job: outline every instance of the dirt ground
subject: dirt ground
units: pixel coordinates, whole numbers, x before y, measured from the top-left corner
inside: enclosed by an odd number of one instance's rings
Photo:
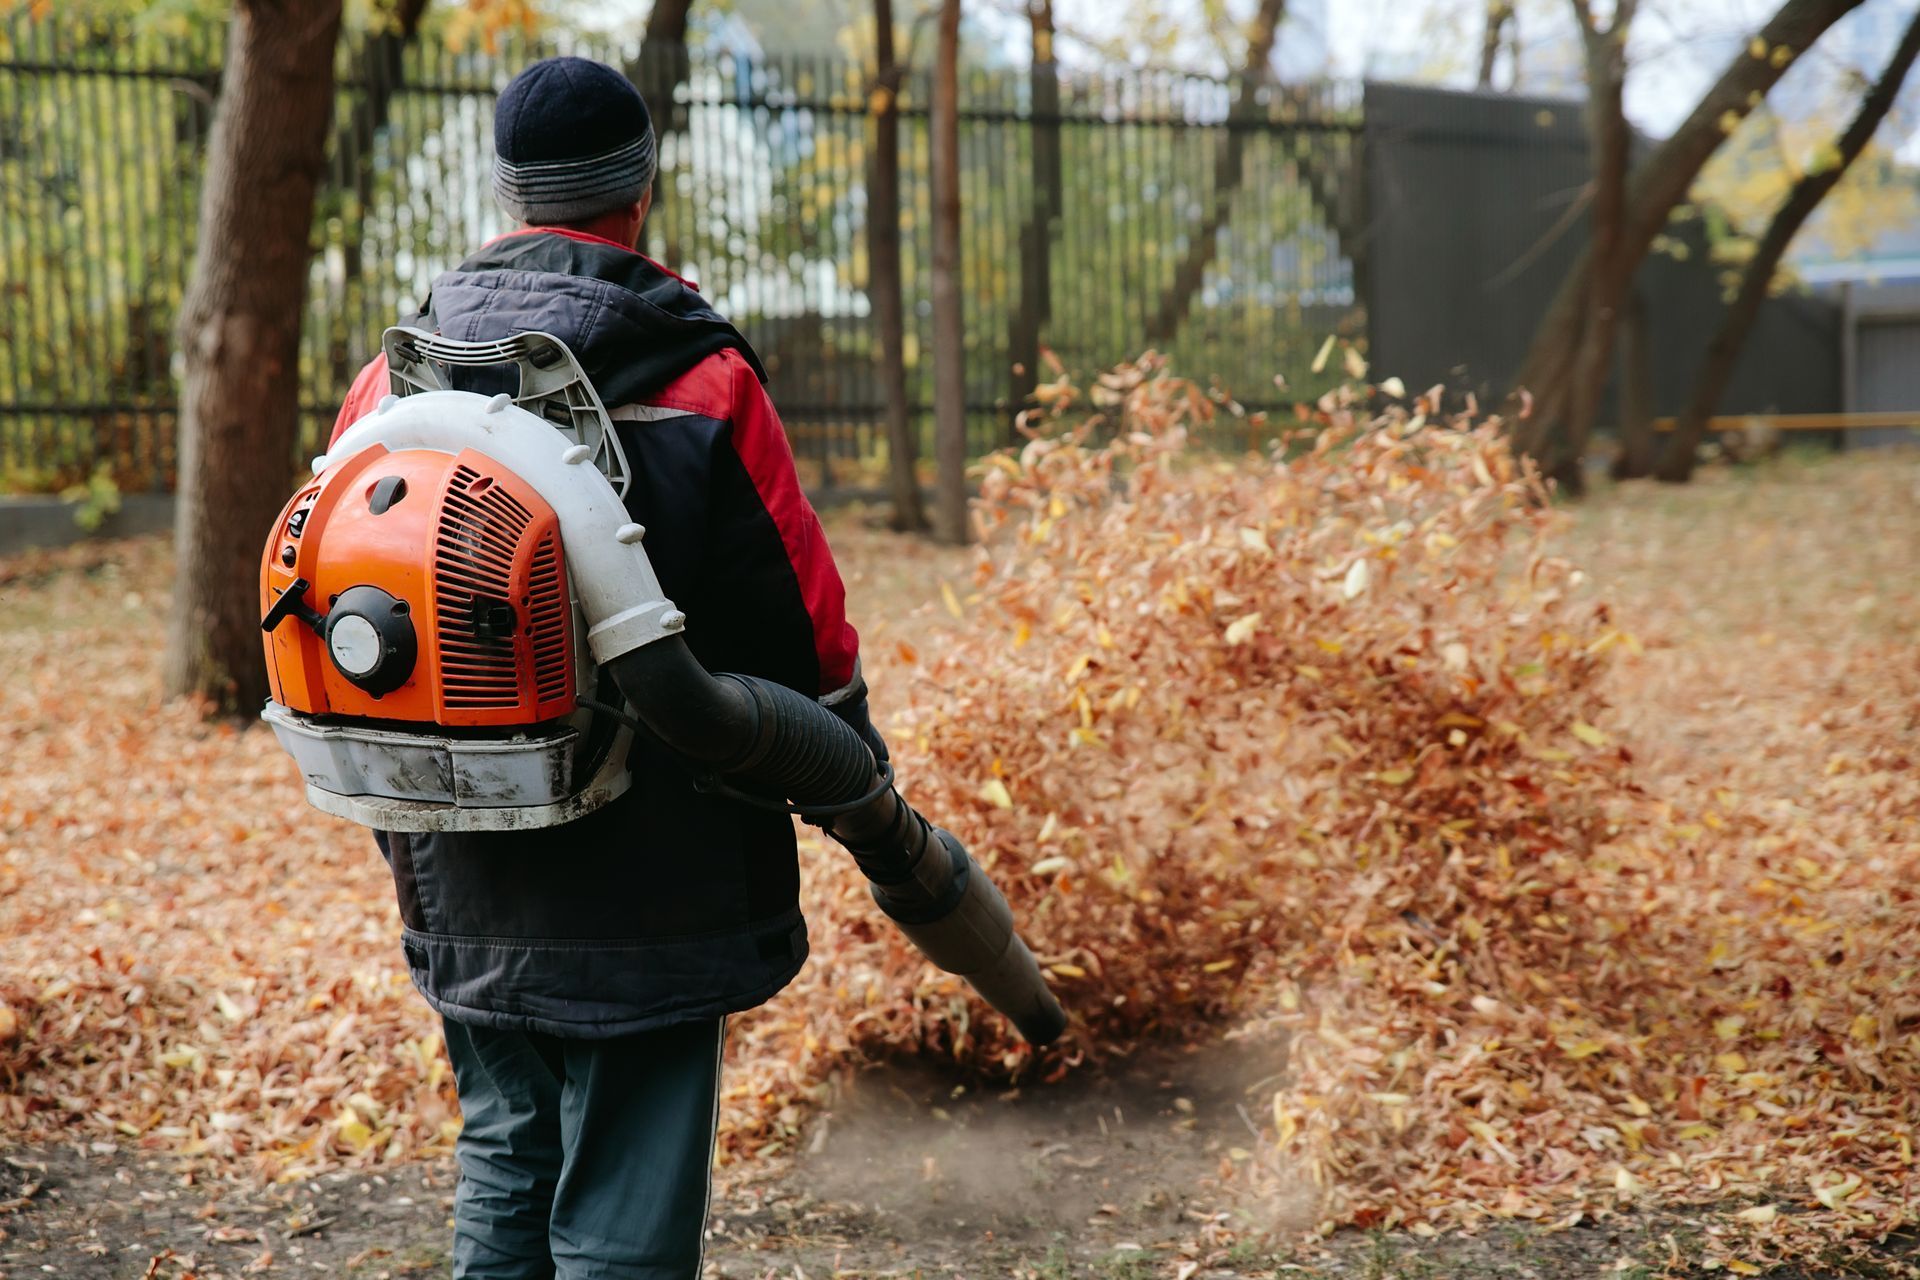
[[[1247,1101],[1272,1082],[1256,1075],[1276,1058],[1274,1046],[1228,1043],[1145,1056],[1113,1076],[1007,1093],[979,1092],[926,1068],[891,1069],[867,1075],[815,1124],[807,1151],[776,1169],[721,1177],[711,1215],[705,1275],[713,1280],[817,1280],[907,1277],[937,1280],[1115,1280],[1325,1277],[1329,1280],[1544,1280],[1609,1274],[1637,1279],[1684,1270],[1707,1221],[1701,1215],[1628,1213],[1558,1231],[1505,1223],[1476,1235],[1422,1239],[1402,1233],[1343,1233],[1321,1250],[1296,1251],[1284,1243],[1309,1222],[1310,1199],[1250,1203],[1235,1184],[1253,1146]],[[98,1145],[9,1151],[0,1165],[0,1280],[52,1275],[85,1280],[177,1280],[316,1273],[365,1280],[444,1274],[450,1265],[451,1162],[418,1163],[374,1175],[340,1172],[286,1188],[204,1181],[189,1165]],[[1897,1241],[1869,1266],[1773,1272],[1779,1278],[1911,1275],[1915,1241]]]
[[[1270,1081],[1257,1078],[1278,1056],[1275,1047],[1225,1043],[1194,1051],[1151,1054],[1114,1076],[1062,1086],[982,1092],[927,1068],[892,1069],[864,1076],[813,1125],[806,1150],[778,1169],[722,1176],[709,1226],[711,1277],[923,1275],[1141,1275],[1200,1226],[1285,1216],[1285,1206],[1236,1205],[1235,1179],[1255,1143],[1245,1101]],[[102,1145],[14,1151],[0,1169],[0,1274],[211,1276],[311,1270],[375,1277],[445,1269],[454,1174],[446,1163],[421,1164],[378,1175],[340,1174],[281,1189],[201,1181],[190,1167]],[[1255,1263],[1258,1252],[1245,1248],[1232,1265]],[[1291,1225],[1306,1225],[1304,1198]]]

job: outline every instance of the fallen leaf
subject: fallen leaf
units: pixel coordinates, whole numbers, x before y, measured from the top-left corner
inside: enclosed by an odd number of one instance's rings
[[[1343,598],[1348,601],[1355,600],[1367,590],[1371,579],[1371,570],[1369,562],[1365,559],[1359,559],[1352,564],[1343,578],[1342,587]]]
[[[1259,628],[1262,618],[1261,612],[1254,612],[1245,615],[1231,622],[1225,629],[1225,640],[1230,645],[1239,645],[1247,643]]]

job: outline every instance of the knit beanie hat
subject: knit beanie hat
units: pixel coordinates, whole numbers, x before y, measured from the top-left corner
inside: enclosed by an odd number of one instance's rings
[[[564,56],[545,59],[526,68],[503,89],[496,106],[493,190],[506,212],[523,223],[541,225],[582,221],[638,201],[654,181],[657,159],[653,126],[643,98],[627,78],[612,67],[583,58]]]

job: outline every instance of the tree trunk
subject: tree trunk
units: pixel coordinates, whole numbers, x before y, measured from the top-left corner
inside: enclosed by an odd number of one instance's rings
[[[1020,235],[1020,296],[1012,317],[1009,345],[1012,361],[1011,404],[1016,415],[1027,405],[1037,385],[1043,333],[1051,312],[1051,254],[1055,223],[1063,208],[1059,72],[1053,50],[1055,31],[1051,0],[1028,0],[1032,58],[1030,77],[1032,110],[1031,131],[1031,204]]]
[[[216,108],[200,210],[197,255],[181,313],[178,344],[185,358],[176,526],[176,588],[165,668],[165,686],[172,695],[204,695],[226,711],[257,711],[267,692],[259,625],[258,576],[262,545],[287,494],[298,436],[298,355],[314,208],[333,105],[333,54],[340,24],[341,0],[238,0],[230,27],[222,92]]]
[[[675,100],[676,91],[688,78],[691,69],[686,49],[686,36],[692,0],[656,0],[649,14],[636,65],[627,72],[646,99],[658,134],[685,129],[685,111]]]
[[[677,100],[678,91],[691,77],[691,62],[685,42],[692,0],[656,0],[650,11],[641,46],[634,61],[625,68],[628,79],[638,88],[647,105],[655,129],[656,155],[664,166],[667,136],[686,132],[689,121],[688,106]],[[661,258],[675,270],[684,268],[684,255],[672,233],[676,224],[664,214],[671,195],[665,182],[656,178],[649,221],[662,232]]]
[[[1723,394],[1780,263],[1798,231],[1862,153],[1898,97],[1920,51],[1920,17],[1914,17],[1881,76],[1864,98],[1838,143],[1836,155],[1826,164],[1816,164],[1796,182],[1774,215],[1742,276],[1739,288],[1703,358],[1689,401],[1663,454],[1657,474],[1661,481],[1684,483],[1691,478],[1708,423]]]
[[[334,206],[346,225],[343,247],[344,278],[351,283],[362,275],[367,213],[372,204],[376,169],[372,152],[379,133],[390,121],[394,100],[405,85],[404,53],[415,37],[428,0],[399,0],[380,16],[385,22],[367,33],[353,59],[355,90],[347,117],[334,132],[330,186],[342,204],[348,191],[353,194],[351,211]],[[332,343],[331,358],[336,385],[344,386],[350,381],[355,361],[365,354],[352,351],[343,336]]]
[[[374,169],[372,149],[378,133],[390,120],[393,101],[404,86],[404,52],[417,34],[428,0],[399,0],[375,18],[385,22],[367,33],[353,58],[355,96],[345,119],[338,124],[333,145],[331,183],[336,190],[356,192],[362,211],[368,202]],[[350,251],[357,255],[359,245],[349,241]]]
[[[1697,174],[1728,134],[1728,125],[1745,117],[1800,55],[1835,22],[1860,4],[1862,0],[1786,0],[1756,37],[1770,53],[1757,58],[1744,45],[1688,117],[1631,175],[1626,185],[1622,229],[1606,267],[1603,292],[1619,298],[1676,205],[1685,197]],[[1567,430],[1577,396],[1597,400],[1605,379],[1596,387],[1580,386],[1575,374],[1587,335],[1588,289],[1596,274],[1595,246],[1590,244],[1578,257],[1553,300],[1513,383],[1534,395],[1532,410],[1515,437],[1519,448],[1557,469],[1563,469]],[[1770,51],[1788,49],[1788,56],[1776,62]],[[1611,350],[1612,333],[1596,335]],[[1583,408],[1589,422],[1595,405]]]
[[[896,62],[892,0],[874,0],[876,31],[876,76],[872,93],[874,142],[869,159],[867,217],[870,293],[879,341],[879,378],[889,451],[890,527],[899,532],[925,532],[928,526],[917,473],[917,436],[912,423],[904,350],[905,323],[900,218],[900,173],[898,95],[904,72]]]
[[[1616,480],[1643,478],[1652,473],[1656,448],[1653,425],[1654,401],[1651,336],[1645,294],[1636,287],[1628,296],[1622,317],[1622,356],[1620,390],[1620,449],[1611,472]]]
[[[1511,0],[1488,0],[1485,9],[1483,36],[1477,80],[1478,88],[1490,90],[1493,86],[1493,74],[1503,36],[1509,24],[1515,21],[1514,5]]]
[[[1593,19],[1586,0],[1572,0],[1583,38],[1588,88],[1587,127],[1594,196],[1590,210],[1592,273],[1583,301],[1582,338],[1573,367],[1563,438],[1553,442],[1540,459],[1543,471],[1572,496],[1585,492],[1585,457],[1595,415],[1607,381],[1620,305],[1631,284],[1632,270],[1622,274],[1617,267],[1623,253],[1626,187],[1631,131],[1624,114],[1625,51],[1636,0],[1619,0],[1610,25],[1601,29]]]
[[[960,0],[941,0],[930,122],[932,161],[932,296],[934,343],[934,383],[937,478],[936,529],[941,540],[958,545],[968,541],[966,462],[965,352],[960,274],[961,268],[958,102],[958,53]]]
[[[1201,223],[1148,322],[1145,336],[1151,343],[1169,342],[1189,311],[1204,282],[1206,268],[1212,259],[1220,230],[1226,225],[1233,199],[1242,181],[1248,125],[1259,111],[1258,92],[1268,82],[1278,26],[1285,16],[1285,0],[1261,0],[1248,39],[1247,54],[1229,119],[1216,148],[1214,164],[1214,188]]]

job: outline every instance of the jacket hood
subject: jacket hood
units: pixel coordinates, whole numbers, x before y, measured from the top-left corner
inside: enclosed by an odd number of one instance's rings
[[[523,332],[544,332],[562,340],[576,356],[608,408],[646,399],[715,353],[731,348],[740,352],[763,383],[765,372],[746,339],[685,281],[643,255],[599,239],[545,229],[499,237],[437,279],[416,323],[459,341],[495,341]],[[499,377],[499,370],[459,370],[454,381],[464,389],[488,392],[511,388],[486,385]]]

